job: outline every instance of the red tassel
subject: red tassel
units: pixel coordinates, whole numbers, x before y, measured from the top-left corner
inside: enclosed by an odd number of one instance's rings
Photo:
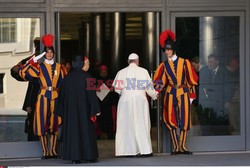
[[[160,34],[159,42],[161,47],[164,48],[165,46],[165,42],[168,38],[173,41],[175,41],[176,37],[174,33],[170,30],[166,30]]]
[[[43,46],[49,47],[53,46],[53,44],[54,36],[50,34],[46,34],[48,35],[44,35],[42,38],[42,43],[45,45]]]

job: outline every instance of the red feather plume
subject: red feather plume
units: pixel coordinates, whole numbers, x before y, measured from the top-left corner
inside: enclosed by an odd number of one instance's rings
[[[50,34],[46,34],[48,35],[44,35],[42,38],[42,43],[45,45],[43,46],[49,47],[53,46],[53,44],[54,36]]]
[[[164,48],[166,40],[169,38],[170,40],[175,41],[176,38],[175,33],[174,33],[170,30],[166,30],[160,34],[159,42],[161,47]]]

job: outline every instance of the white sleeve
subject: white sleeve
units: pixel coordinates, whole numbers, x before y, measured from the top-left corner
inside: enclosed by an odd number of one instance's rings
[[[121,94],[122,88],[123,90],[123,85],[122,80],[120,76],[120,73],[119,72],[117,73],[112,85],[114,88],[115,92],[118,92],[116,93]]]
[[[147,85],[145,89],[146,93],[154,100],[158,99],[157,98],[158,93],[159,92],[155,91],[153,82],[149,75],[147,71],[146,70]]]

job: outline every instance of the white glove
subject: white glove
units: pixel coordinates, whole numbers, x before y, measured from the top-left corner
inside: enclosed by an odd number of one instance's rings
[[[192,98],[190,98],[190,103],[191,105],[194,99]]]
[[[46,53],[45,50],[43,53],[39,54],[39,55],[34,57],[33,60],[36,64],[38,60],[43,57]]]
[[[154,100],[156,100],[158,97],[159,92],[155,91],[153,96],[151,98]]]

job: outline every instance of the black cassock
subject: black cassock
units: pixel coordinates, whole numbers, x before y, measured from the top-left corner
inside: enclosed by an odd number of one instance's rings
[[[29,82],[24,102],[22,109],[22,110],[26,111],[27,106],[28,107],[31,107],[31,113],[27,113],[27,117],[25,121],[25,133],[29,134],[28,135],[27,141],[38,141],[39,139],[39,137],[35,135],[34,136],[33,128],[34,116],[36,103],[38,94],[39,94],[40,86],[38,79],[34,78],[33,77],[31,81],[29,81]]]
[[[95,130],[94,125],[90,118],[94,116],[101,111],[98,103],[98,99],[95,90],[91,90],[87,88],[87,79],[92,78],[88,73],[83,71],[80,69],[73,69],[64,79],[61,86],[57,103],[56,108],[55,114],[62,117],[62,132],[63,146],[62,159],[67,160],[94,160],[98,158],[98,154],[96,138]]]

